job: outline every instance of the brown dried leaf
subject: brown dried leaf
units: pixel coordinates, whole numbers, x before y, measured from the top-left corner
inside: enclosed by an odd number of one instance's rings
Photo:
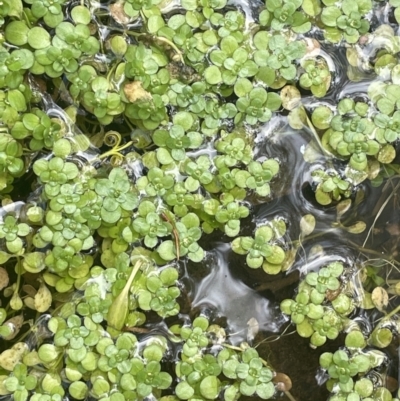
[[[33,297],[36,295],[37,291],[32,285],[26,284],[22,286],[22,289],[28,296]]]
[[[148,100],[152,99],[150,93],[143,89],[141,81],[132,81],[134,82],[129,82],[125,84],[123,90],[126,97],[129,102],[133,103],[137,101]]]
[[[119,1],[109,6],[110,13],[113,19],[117,22],[123,25],[129,23],[131,19],[130,18],[124,11],[124,3]]]
[[[385,229],[390,235],[395,236],[400,236],[400,224],[392,223],[394,224],[387,224]]]
[[[9,282],[9,277],[7,271],[2,267],[0,267],[0,290],[2,290],[6,287],[8,286]]]
[[[279,373],[278,371],[273,379],[273,381],[276,385],[277,390],[280,391],[287,392],[285,391],[290,391],[292,387],[292,382],[290,378],[290,377],[283,373]]]
[[[249,319],[247,323],[248,327],[247,336],[247,341],[250,342],[255,338],[259,331],[259,324],[257,320],[253,317]]]
[[[385,382],[386,387],[390,392],[394,392],[398,390],[398,382],[395,378],[390,376],[386,376]]]
[[[389,300],[388,294],[384,288],[380,287],[376,287],[372,292],[371,297],[373,303],[378,310],[382,312],[385,310],[388,304]]]
[[[5,341],[6,340],[9,341],[15,338],[19,332],[24,322],[24,318],[22,314],[13,317],[9,319],[5,322],[2,324],[9,326],[12,330],[11,334],[7,337],[3,337]]]

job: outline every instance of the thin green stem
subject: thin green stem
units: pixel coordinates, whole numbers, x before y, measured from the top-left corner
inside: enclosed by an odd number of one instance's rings
[[[32,26],[27,15],[25,11],[23,11],[23,15],[24,19],[27,24],[28,28],[32,28]]]
[[[110,82],[110,78],[112,74],[115,70],[119,64],[120,63],[115,63],[112,67],[108,73],[106,78],[108,82]]]
[[[241,348],[236,346],[230,345],[232,344],[223,343],[222,345],[223,347],[238,351],[241,351],[242,353],[243,349]]]
[[[324,148],[320,139],[315,129],[306,112],[303,106],[302,106],[304,113],[305,111],[306,119],[308,127],[312,133],[320,149],[325,156],[333,157],[335,155],[333,155]]]
[[[114,148],[98,156],[95,160],[102,159],[106,158],[106,157],[119,154],[120,151],[130,146],[135,142],[131,141],[122,146]],[[122,156],[121,154],[120,156]]]
[[[398,306],[388,314],[381,320],[381,324],[384,321],[389,320],[389,319],[400,311],[400,305]]]
[[[182,53],[175,44],[166,38],[163,37],[153,36],[154,39],[159,41],[165,43],[174,49],[178,56],[182,64],[185,64]]]
[[[289,400],[292,401],[296,401],[296,400],[291,394],[289,391],[284,391],[284,393]]]

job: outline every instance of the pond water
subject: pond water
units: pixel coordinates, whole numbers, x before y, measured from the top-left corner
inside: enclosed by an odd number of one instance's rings
[[[0,112],[0,174],[0,217],[0,301],[0,395],[18,401],[52,401],[94,399],[106,401],[143,400],[205,400],[268,399],[304,401],[396,401],[399,375],[399,336],[400,254],[400,102],[399,35],[400,1],[372,1],[373,8],[362,15],[356,10],[368,7],[369,0],[339,1],[324,0],[208,1],[87,1],[7,0],[0,4],[2,57]],[[264,70],[281,58],[272,59],[272,40],[281,34],[262,20],[284,5],[313,21],[313,26],[296,34],[283,24],[283,47],[301,43],[304,51],[273,71]],[[349,358],[368,357],[367,367],[337,376],[321,362],[320,355],[343,350]],[[245,365],[245,348],[258,351],[256,382],[244,382],[241,371],[230,372],[219,352],[231,350],[230,362]],[[321,276],[322,300],[309,274],[338,263],[345,268],[330,281]],[[341,8],[350,25],[332,32],[325,22]],[[305,86],[307,61],[313,60],[313,73],[327,72],[322,83]],[[333,313],[320,345],[313,343],[318,321]],[[226,13],[236,10],[245,17],[243,25],[229,31]],[[234,138],[244,142],[240,155],[226,149]],[[314,304],[305,311],[297,296],[305,291]],[[190,337],[196,317],[207,341],[201,345],[202,335]],[[213,355],[219,368],[202,366],[204,355]],[[361,346],[351,346],[349,332],[362,336]],[[290,386],[271,378],[278,372],[288,375]],[[30,388],[19,369],[26,369],[36,382]],[[308,336],[299,328],[304,319],[314,325]],[[261,245],[256,243],[257,232],[267,226]],[[358,20],[369,21],[370,28],[354,27]],[[236,65],[242,58],[253,63],[242,69]],[[205,317],[219,329],[204,326]],[[255,161],[258,169],[254,174],[248,166]],[[294,77],[283,78],[294,65]],[[283,304],[293,299],[291,306],[290,314]],[[334,304],[341,297],[348,306]],[[364,379],[358,390],[352,383]],[[261,370],[272,376],[262,379]],[[230,57],[217,53],[222,48]]]

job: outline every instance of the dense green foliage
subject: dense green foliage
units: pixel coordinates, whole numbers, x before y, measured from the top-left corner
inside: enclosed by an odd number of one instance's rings
[[[303,153],[312,166],[309,183],[319,205],[337,204],[338,220],[335,224],[356,235],[365,229],[361,221],[346,228],[339,220],[359,185],[368,179],[376,186],[400,171],[394,162],[400,137],[400,42],[390,24],[371,32],[371,11],[386,7],[375,0],[266,0],[253,18],[226,0],[180,0],[172,13],[166,0],[117,0],[104,11],[97,2],[56,0],[3,0],[0,4],[0,194],[0,284],[1,288],[0,339],[5,345],[0,356],[0,395],[12,395],[16,401],[57,401],[92,398],[107,401],[141,400],[150,397],[164,401],[221,399],[235,401],[242,395],[269,400],[285,389],[277,386],[275,369],[248,343],[232,344],[224,328],[212,323],[206,312],[181,314],[185,289],[181,262],[199,263],[207,257],[203,238],[217,229],[227,238],[242,264],[274,276],[291,268],[302,240],[315,231],[315,217],[308,215],[301,220],[299,241],[289,241],[287,229],[297,223],[280,216],[265,219],[250,232],[243,233],[243,220],[250,218],[253,205],[270,200],[284,175],[284,163],[270,151],[261,153],[255,137],[272,121],[287,118],[287,131],[308,128],[314,137]],[[399,327],[392,321],[396,308],[363,333],[352,315],[356,308],[384,310],[376,298],[382,279],[372,267],[360,266],[357,273],[365,297],[362,304],[351,286],[355,271],[341,259],[303,276],[294,299],[284,299],[279,308],[314,349],[346,332],[345,349],[321,355],[320,364],[329,377],[327,385],[334,401],[389,401],[396,398],[373,376],[383,373],[387,358],[377,349],[389,346]],[[335,81],[335,72],[315,36],[326,46],[346,45],[349,65],[355,69],[359,47],[370,41],[382,42],[368,69],[375,79],[364,96],[341,95],[335,104],[302,103],[300,94],[325,99]],[[400,1],[390,0],[391,24],[400,21]],[[21,311],[34,318],[27,321]]]

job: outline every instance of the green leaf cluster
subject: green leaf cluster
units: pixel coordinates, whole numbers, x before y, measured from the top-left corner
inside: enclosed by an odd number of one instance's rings
[[[255,232],[254,237],[238,237],[233,240],[231,244],[233,252],[243,255],[246,255],[246,262],[249,267],[254,269],[262,267],[265,272],[269,274],[278,274],[282,269],[282,264],[284,263],[286,256],[285,250],[280,245],[279,240],[282,238],[286,231],[286,226],[285,221],[278,219],[269,222],[265,225],[258,227]]]

